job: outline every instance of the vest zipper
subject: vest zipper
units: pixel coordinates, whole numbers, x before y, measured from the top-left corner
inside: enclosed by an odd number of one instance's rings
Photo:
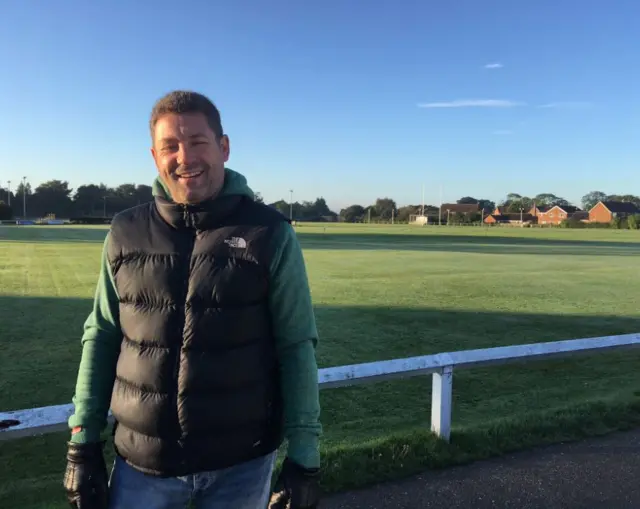
[[[185,256],[183,290],[183,302],[184,304],[182,316],[181,336],[177,351],[176,359],[174,369],[174,376],[176,385],[175,400],[179,434],[178,443],[181,448],[184,446],[184,435],[178,412],[179,386],[179,374],[181,357],[186,321],[186,311],[187,313],[186,301],[188,296],[190,273],[191,258],[197,234],[192,215],[189,211],[187,205],[182,205],[183,211],[183,217],[187,231],[189,235],[189,241]],[[186,463],[185,457],[181,455],[181,465]]]

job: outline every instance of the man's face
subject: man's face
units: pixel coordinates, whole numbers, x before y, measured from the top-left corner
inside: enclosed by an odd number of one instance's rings
[[[169,190],[173,200],[177,203],[192,204],[201,202],[217,195],[224,183],[224,166],[229,157],[229,139],[224,135],[219,141],[208,124],[204,115],[199,113],[167,114],[159,118],[156,124],[151,152],[161,178]]]

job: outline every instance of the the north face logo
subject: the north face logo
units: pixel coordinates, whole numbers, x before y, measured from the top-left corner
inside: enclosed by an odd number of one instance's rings
[[[246,248],[247,246],[246,240],[244,238],[236,237],[232,237],[223,241],[231,247],[236,248]]]

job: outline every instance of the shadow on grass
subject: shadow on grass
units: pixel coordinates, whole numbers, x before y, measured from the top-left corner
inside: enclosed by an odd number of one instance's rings
[[[319,331],[318,362],[321,367],[417,355],[423,355],[460,350],[604,336],[632,333],[640,333],[640,316],[624,316],[585,314],[553,314],[458,310],[430,308],[416,308],[368,306],[316,306],[315,311]]]
[[[558,239],[517,236],[503,236],[477,234],[476,230],[468,229],[468,234],[436,234],[356,233],[322,233],[318,227],[318,233],[296,232],[304,250],[364,250],[409,251],[496,254],[592,256],[640,256],[640,242],[628,242],[581,239]],[[28,226],[0,226],[0,242],[25,243],[51,242],[56,243],[102,243],[108,230],[104,227]]]
[[[612,241],[536,238],[470,234],[466,235],[456,235],[382,234],[359,233],[327,234],[298,232],[297,236],[304,249],[351,250],[382,250],[469,253],[490,254],[559,255],[582,256],[640,256],[640,243]]]
[[[330,492],[410,474],[422,469],[446,466],[544,443],[573,439],[640,424],[638,356],[635,352],[615,353],[461,371],[454,373],[453,436],[449,445],[429,434],[430,402],[430,378],[424,377],[363,386],[322,391],[324,486]],[[315,307],[320,334],[318,357],[321,367],[475,348],[640,332],[640,317],[458,311],[380,307]],[[91,307],[91,299],[37,298],[0,296],[3,354],[0,358],[0,411],[71,402],[80,355],[82,326]],[[0,443],[0,507],[41,508],[45,502],[60,500],[66,433]],[[108,445],[108,459],[114,457]]]
[[[29,225],[27,226],[0,226],[0,242],[23,243],[39,243],[43,242],[62,243],[103,243],[109,228],[101,227],[81,226],[77,227],[61,226],[43,226]]]

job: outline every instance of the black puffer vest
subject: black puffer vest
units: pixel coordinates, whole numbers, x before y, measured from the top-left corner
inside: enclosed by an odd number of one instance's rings
[[[123,212],[113,219],[108,257],[120,299],[120,320],[123,336],[111,404],[115,419],[114,442],[117,453],[135,468],[155,476],[178,476],[228,467],[266,454],[278,448],[282,441],[282,408],[278,366],[268,304],[270,251],[274,229],[287,219],[276,211],[242,196],[219,197],[202,209],[173,204],[156,196],[155,201]]]

